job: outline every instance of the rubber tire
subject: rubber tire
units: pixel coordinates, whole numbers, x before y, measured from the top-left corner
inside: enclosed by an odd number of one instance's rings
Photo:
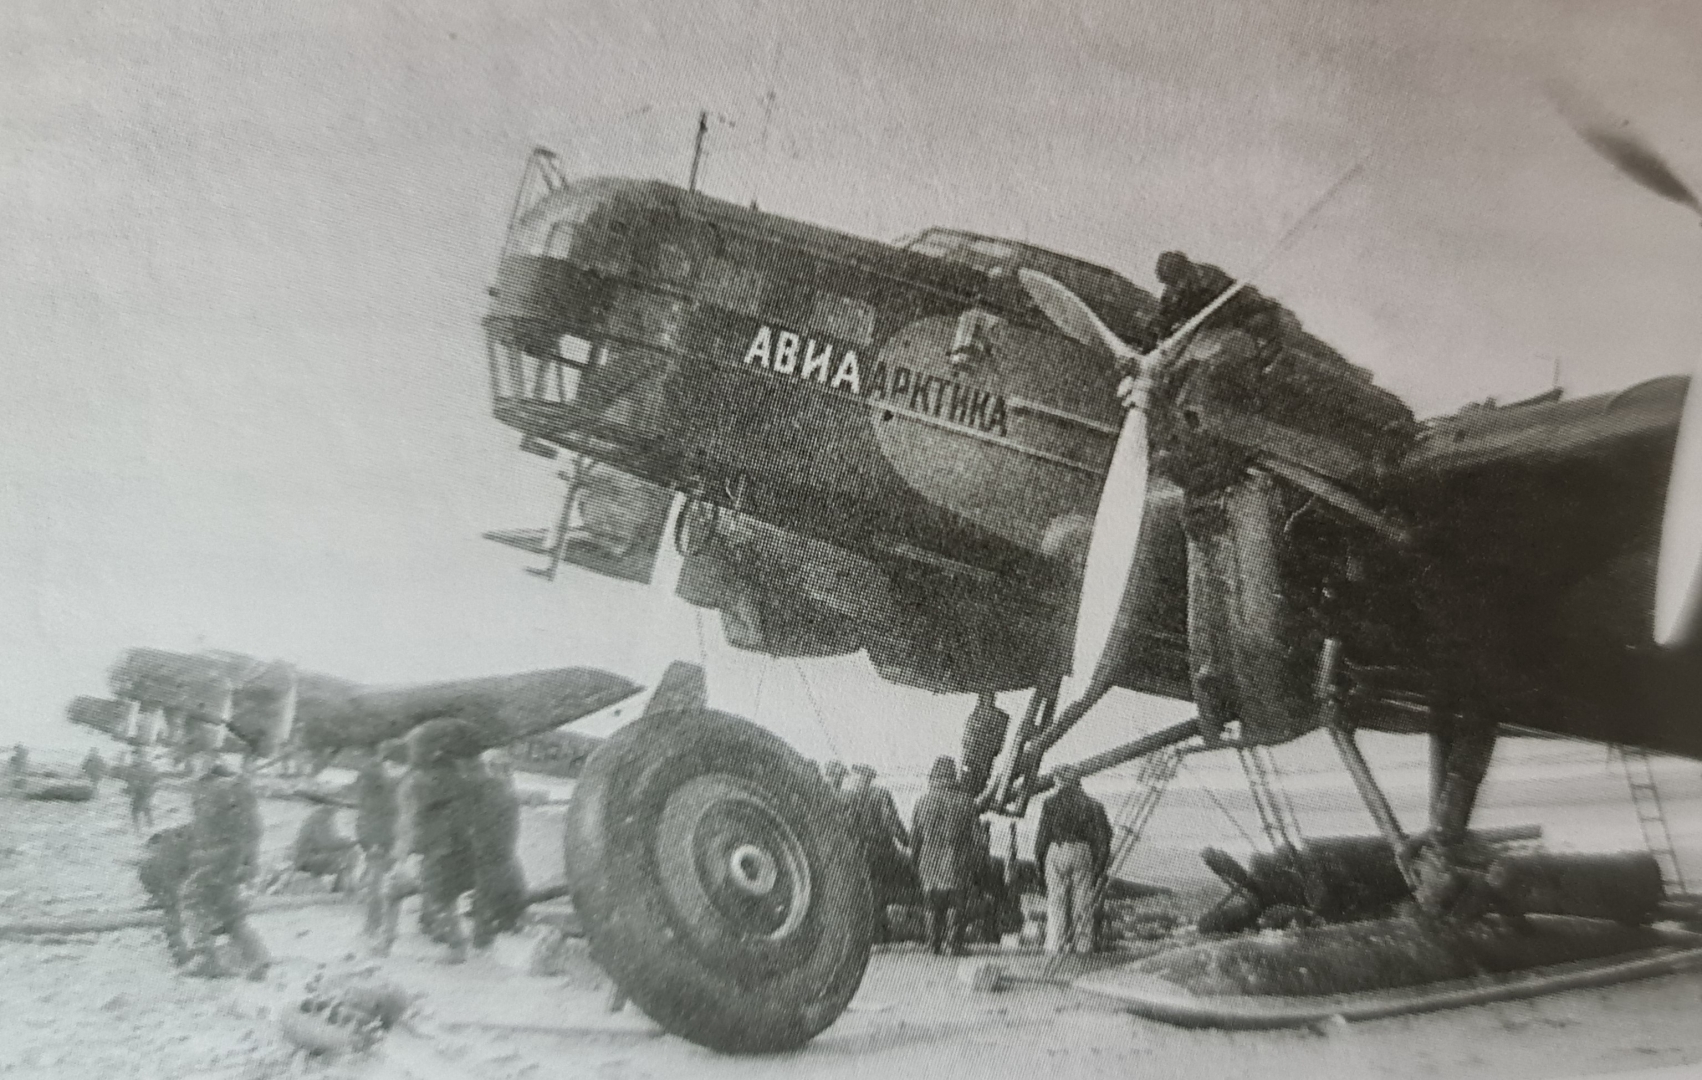
[[[814,766],[775,735],[747,721],[715,710],[690,710],[642,717],[619,731],[593,753],[578,781],[566,818],[565,856],[574,903],[587,929],[592,954],[629,998],[668,1032],[723,1053],[767,1053],[796,1049],[835,1022],[860,985],[875,932],[870,884],[861,851],[848,835],[838,808]],[[779,947],[704,934],[694,929],[669,897],[658,866],[655,839],[669,795],[697,777],[724,777],[764,799],[797,840],[810,875],[810,896],[799,923]]]

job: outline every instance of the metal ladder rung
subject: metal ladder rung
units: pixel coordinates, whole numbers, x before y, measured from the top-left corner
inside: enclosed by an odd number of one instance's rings
[[[1620,747],[1619,753],[1640,828],[1647,848],[1655,859],[1670,893],[1675,886],[1678,893],[1685,893],[1687,889],[1672,840],[1671,833],[1647,751],[1634,747]]]

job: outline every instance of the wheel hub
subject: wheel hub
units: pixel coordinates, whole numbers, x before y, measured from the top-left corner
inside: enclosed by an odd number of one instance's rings
[[[783,942],[802,926],[813,897],[812,879],[804,845],[765,793],[735,777],[709,773],[688,780],[668,796],[657,827],[655,852],[661,883],[685,930],[704,944]]]
[[[773,856],[763,849],[751,844],[743,844],[734,851],[729,861],[730,880],[732,884],[753,896],[766,896],[772,891],[777,883],[780,871]]]

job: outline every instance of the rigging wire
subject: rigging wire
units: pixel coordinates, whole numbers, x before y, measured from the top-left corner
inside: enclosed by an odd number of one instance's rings
[[[833,738],[826,722],[825,716],[804,670],[796,657],[791,657],[791,662],[813,710],[816,723],[823,736],[836,758],[843,760],[843,755],[837,743]]]
[[[1224,816],[1235,828],[1251,849],[1257,851],[1259,846],[1256,840],[1219,798],[1214,789],[1202,777],[1201,789],[1205,791],[1208,797]]]
[[[703,609],[693,605],[694,618],[697,644],[699,654],[700,666],[707,678],[708,661],[705,634],[703,624]]]
[[[1261,829],[1273,850],[1281,846],[1281,841],[1277,830],[1271,818],[1269,810],[1264,799],[1265,792],[1249,762],[1246,747],[1236,747],[1237,758],[1246,780],[1251,798],[1260,823]]]
[[[774,656],[765,656],[764,661],[759,669],[752,707],[752,721],[759,720],[761,713],[761,707],[767,674],[774,665],[775,660]]]
[[[1304,834],[1297,811],[1285,778],[1278,765],[1274,749],[1267,746],[1264,750],[1268,768],[1272,776],[1276,792],[1280,794],[1285,805],[1290,828],[1297,844],[1304,841]]]

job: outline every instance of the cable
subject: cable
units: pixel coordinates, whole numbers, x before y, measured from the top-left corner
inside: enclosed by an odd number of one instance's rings
[[[1267,747],[1265,753],[1269,770],[1274,779],[1276,790],[1280,793],[1285,804],[1289,823],[1296,843],[1304,841],[1304,836],[1291,794],[1286,785],[1286,781],[1277,763],[1274,749]]]
[[[765,656],[765,660],[759,670],[758,678],[754,696],[751,719],[754,721],[759,719],[764,688],[768,672],[772,666],[775,658],[771,656]]]
[[[1232,824],[1251,849],[1257,851],[1259,846],[1257,842],[1220,800],[1213,789],[1207,784],[1202,782],[1202,788],[1214,804]]]
[[[801,665],[796,657],[791,657],[791,661],[813,710],[817,724],[836,759],[843,760],[843,756],[825,721],[825,716],[818,702],[808,679]]]
[[[708,667],[706,641],[703,625],[703,609],[694,605],[693,609],[697,643],[699,651],[700,665],[706,676]]]

